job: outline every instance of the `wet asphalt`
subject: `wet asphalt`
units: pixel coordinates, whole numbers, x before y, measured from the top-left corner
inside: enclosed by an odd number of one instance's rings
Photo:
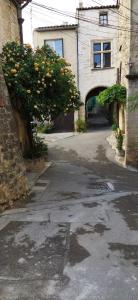
[[[114,154],[106,140],[110,132],[106,130],[74,136],[49,144],[49,159],[52,163],[50,168],[40,177],[33,189],[27,203],[20,208],[5,212],[0,218],[0,300],[138,300],[138,173],[124,168],[116,164],[113,158]]]

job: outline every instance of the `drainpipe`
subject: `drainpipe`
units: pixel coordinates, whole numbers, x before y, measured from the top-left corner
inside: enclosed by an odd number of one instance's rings
[[[23,25],[24,19],[22,17],[22,11],[21,7],[18,7],[17,10],[18,21],[19,27],[20,41],[21,45],[23,45]]]
[[[22,5],[20,4],[18,0],[12,0],[15,5],[16,5],[17,9],[17,13],[19,28],[20,39],[20,43],[23,44],[23,27],[22,27],[24,20],[22,17],[22,10],[33,0],[26,0],[26,2]]]
[[[78,14],[77,19],[78,17],[78,26],[76,34],[77,34],[77,77],[78,89],[78,91],[80,86],[79,81],[79,11],[76,13]]]

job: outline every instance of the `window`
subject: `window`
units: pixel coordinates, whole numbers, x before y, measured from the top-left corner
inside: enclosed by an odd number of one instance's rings
[[[49,45],[49,47],[53,49],[56,53],[58,55],[62,57],[63,57],[63,39],[53,39],[49,40],[45,40],[44,43],[45,44]]]
[[[93,43],[93,67],[96,69],[103,68],[107,68],[111,67],[111,42],[96,42],[98,43]]]
[[[105,26],[108,25],[108,13],[106,12],[102,12],[104,13],[100,13],[99,16],[99,25]]]

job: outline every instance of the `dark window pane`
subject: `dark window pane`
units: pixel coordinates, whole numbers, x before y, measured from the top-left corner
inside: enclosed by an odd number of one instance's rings
[[[101,68],[101,54],[94,54],[94,68]]]
[[[104,68],[109,67],[111,67],[111,53],[104,53],[103,56],[103,66]]]
[[[111,43],[110,42],[108,43],[103,43],[103,49],[104,51],[111,50]]]
[[[101,51],[101,43],[94,43],[93,47],[93,51],[96,52],[97,51]]]
[[[107,25],[108,23],[108,14],[106,13],[102,13],[104,14],[100,14],[99,17],[99,21],[100,25]]]

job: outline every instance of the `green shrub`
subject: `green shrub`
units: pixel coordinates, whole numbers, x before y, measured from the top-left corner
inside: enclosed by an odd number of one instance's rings
[[[37,139],[36,137],[34,143],[33,148],[33,152],[32,150],[27,152],[23,154],[23,157],[26,159],[33,159],[43,157],[47,155],[48,153],[48,146],[45,144],[44,144],[43,140],[37,137]]]
[[[117,143],[117,148],[120,152],[123,148],[123,141],[124,139],[122,131],[120,128],[117,128],[115,132],[115,135]]]
[[[116,131],[118,127],[116,123],[115,122],[112,126],[112,130],[115,132]]]
[[[84,120],[79,119],[76,121],[77,131],[78,132],[86,132],[87,128],[86,123]]]
[[[120,85],[121,84],[116,84],[108,88],[103,91],[98,95],[97,99],[100,105],[115,103],[115,102],[120,104],[124,104],[126,101],[126,89],[125,87]]]
[[[52,132],[53,125],[51,123],[49,124],[45,124],[41,123],[41,124],[37,126],[37,131],[38,133],[47,134]]]

